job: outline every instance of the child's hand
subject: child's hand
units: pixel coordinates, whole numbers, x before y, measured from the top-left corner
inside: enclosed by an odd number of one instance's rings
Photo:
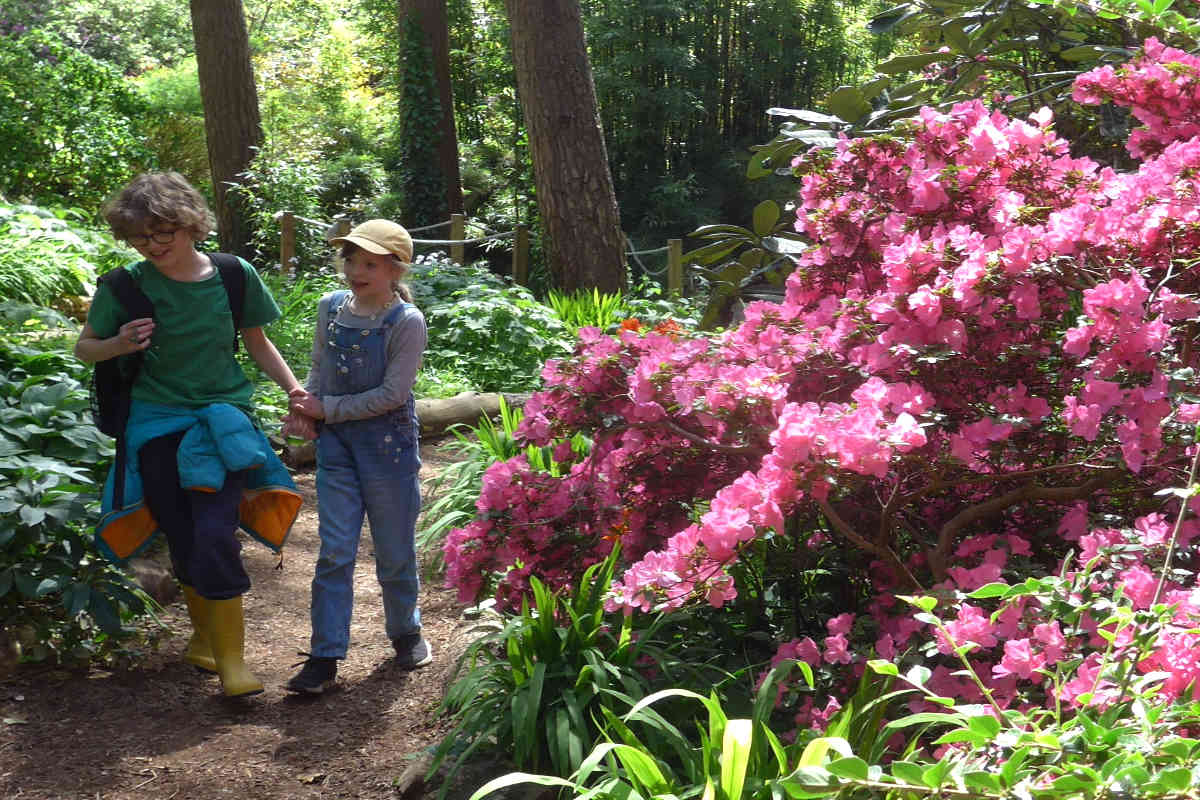
[[[317,395],[297,390],[293,390],[289,395],[289,408],[291,412],[299,413],[314,419],[322,419],[325,417],[322,403]]]
[[[145,350],[150,346],[152,334],[156,325],[152,318],[139,318],[128,322],[120,327],[117,334],[113,338],[117,340],[118,354],[122,355]]]
[[[317,431],[315,421],[311,418],[299,413],[290,413],[281,418],[283,422],[282,432],[285,437],[301,438],[310,441],[317,439]]]

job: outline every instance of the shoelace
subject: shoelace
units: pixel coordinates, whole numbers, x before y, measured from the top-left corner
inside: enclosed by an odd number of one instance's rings
[[[292,665],[292,668],[307,664],[308,662],[316,660],[318,657],[312,655],[311,653],[303,651],[298,651],[298,655],[305,657],[303,661],[298,662]]]

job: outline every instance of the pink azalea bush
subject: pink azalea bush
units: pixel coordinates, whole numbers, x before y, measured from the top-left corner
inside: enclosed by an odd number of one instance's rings
[[[1135,172],[1119,173],[1070,152],[1047,108],[1022,121],[967,101],[944,113],[926,108],[890,136],[841,141],[833,153],[815,151],[797,159],[797,227],[813,245],[798,257],[782,303],[753,303],[738,327],[711,338],[676,330],[584,331],[574,356],[545,365],[545,388],[530,400],[521,432],[533,444],[550,445],[583,430],[594,439],[593,451],[560,479],[534,472],[518,459],[489,470],[474,523],[450,536],[445,548],[449,582],[469,601],[494,588],[501,601],[515,606],[533,573],[555,586],[569,585],[619,540],[629,564],[613,588],[612,609],[673,609],[700,598],[718,607],[738,599],[735,564],[753,543],[783,536],[806,520],[802,546],[831,548],[860,567],[873,598],[856,618],[834,617],[823,636],[789,641],[779,652],[851,682],[871,658],[928,660],[934,692],[972,702],[1098,704],[1111,701],[1105,669],[1125,657],[1144,672],[1164,672],[1163,697],[1180,696],[1197,674],[1195,633],[1200,594],[1187,580],[1157,581],[1178,501],[1154,492],[1184,483],[1197,407],[1184,393],[1193,377],[1200,223],[1200,78],[1196,59],[1150,39],[1138,59],[1119,69],[1101,68],[1077,80],[1076,101],[1127,105],[1144,125],[1130,140],[1130,152],[1144,160]],[[1151,647],[1135,626],[1097,620],[1088,603],[1116,593],[1131,613],[1163,615],[1163,633]],[[1054,586],[1001,600],[984,588],[1031,577],[1056,575]],[[800,725],[821,724],[839,701],[807,699],[797,712]],[[897,595],[939,597],[936,617],[914,613]],[[1189,518],[1176,542],[1188,559],[1200,528]],[[956,675],[967,657],[979,682]],[[1059,667],[1075,658],[1083,664],[1068,676]]]

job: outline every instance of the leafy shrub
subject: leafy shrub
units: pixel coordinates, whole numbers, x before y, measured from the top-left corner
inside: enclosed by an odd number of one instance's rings
[[[523,783],[566,788],[564,795],[580,800],[597,797],[658,798],[700,797],[727,800],[755,798],[807,797],[804,782],[792,778],[794,762],[805,765],[800,746],[785,746],[768,725],[776,683],[790,672],[791,665],[780,665],[758,688],[751,717],[730,719],[715,690],[707,696],[683,689],[666,689],[643,698],[619,719],[609,707],[601,708],[607,724],[606,741],[596,746],[569,777],[516,773],[497,778],[473,793],[470,800],[480,800],[504,788]],[[674,698],[701,702],[704,714],[694,720],[697,732],[694,736],[654,709],[655,704]],[[804,755],[810,757],[824,746],[819,739],[817,746],[804,748]],[[633,728],[635,724],[645,732],[639,739]],[[811,673],[804,673],[811,684]]]
[[[386,177],[380,160],[374,156],[358,153],[351,153],[339,157],[328,164],[321,175],[321,186],[318,195],[323,217],[329,219],[339,216],[349,216],[357,219],[366,218],[366,211],[371,208],[375,198],[385,191]]]
[[[424,361],[436,368],[456,368],[464,372],[481,391],[518,391],[538,386],[544,361],[568,352],[569,332],[547,307],[540,303],[524,288],[510,285],[503,279],[484,270],[459,266],[443,256],[419,256],[411,267],[410,280],[418,306],[423,310],[428,324],[429,342]]]
[[[78,225],[81,215],[78,211],[0,204],[0,297],[48,307],[65,296],[91,294],[97,273],[124,262],[127,252],[107,236]]]
[[[0,347],[0,629],[31,632],[21,656],[28,660],[83,660],[114,655],[123,639],[131,634],[124,624],[149,610],[151,602],[129,579],[95,552],[90,531],[98,519],[99,491],[113,450],[111,441],[91,424],[87,391],[80,382],[87,370],[78,361],[56,352],[7,344]]]
[[[574,335],[582,327],[590,326],[605,330],[620,321],[623,316],[622,300],[619,294],[605,294],[594,288],[591,292],[579,290],[571,294],[563,294],[553,290],[548,293],[546,300],[547,304]]]
[[[286,210],[296,216],[316,221],[323,219],[319,196],[322,192],[323,157],[317,149],[295,152],[280,152],[264,147],[256,155],[248,169],[242,173],[243,182],[232,189],[241,198],[254,230],[251,240],[255,259],[259,264],[279,264],[281,229],[277,214]],[[295,262],[291,267],[298,270],[312,269],[328,263],[329,248],[326,242],[324,229],[297,219]]]
[[[145,73],[136,80],[147,106],[143,124],[146,132],[145,141],[158,163],[171,165],[172,169],[179,172],[194,185],[211,191],[211,178],[204,124],[204,114],[196,61],[193,55],[172,67],[165,67]]]
[[[553,768],[559,774],[568,774],[577,767],[602,731],[605,710],[633,704],[650,692],[650,673],[670,681],[677,678],[684,667],[656,637],[654,625],[635,634],[629,616],[605,616],[603,598],[613,576],[615,556],[588,569],[575,594],[569,598],[534,582],[533,604],[469,646],[460,663],[461,672],[447,692],[442,708],[453,717],[453,729],[437,747],[430,773],[452,758],[451,774],[476,752],[490,750],[508,757],[520,768]]]
[[[0,36],[0,135],[0,191],[13,198],[73,203],[92,208],[147,162],[151,154],[142,144],[138,121],[145,108],[144,102],[117,71],[45,33],[33,32],[20,36]]]

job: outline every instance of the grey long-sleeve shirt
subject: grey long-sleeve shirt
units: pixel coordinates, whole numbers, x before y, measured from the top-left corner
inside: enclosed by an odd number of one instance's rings
[[[424,317],[414,305],[391,329],[386,338],[387,365],[383,382],[380,386],[361,393],[342,395],[321,394],[321,385],[329,385],[333,363],[327,358],[327,332],[331,295],[325,295],[320,301],[311,359],[311,368],[304,388],[311,393],[318,394],[324,409],[326,422],[334,423],[377,416],[404,406],[408,401],[427,341],[427,332]],[[360,316],[349,312],[350,302],[342,303],[336,321],[348,327],[363,329],[377,328],[393,307],[401,301],[397,301],[374,317]]]

